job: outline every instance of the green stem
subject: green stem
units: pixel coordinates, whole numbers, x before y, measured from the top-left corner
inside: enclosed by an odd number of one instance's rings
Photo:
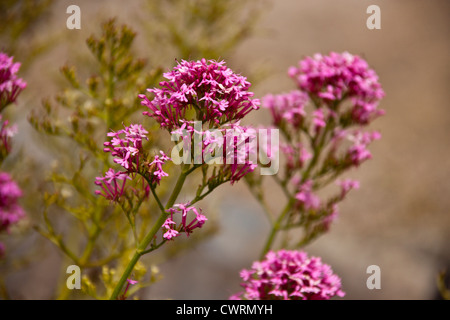
[[[310,174],[312,170],[315,166],[320,157],[320,155],[324,146],[328,133],[331,129],[333,126],[333,122],[331,118],[330,118],[325,127],[323,133],[317,146],[314,146],[314,153],[313,157],[304,173],[303,172],[302,179],[302,183],[303,183],[308,179]]]
[[[117,300],[124,284],[142,255],[142,252],[137,249],[134,254],[132,258],[128,264],[126,268],[114,290],[110,298],[110,300]]]
[[[276,221],[273,225],[271,231],[261,254],[260,258],[263,259],[266,254],[271,248],[275,239],[275,237],[277,233],[280,229],[283,221],[286,216],[290,211],[294,203],[294,198],[291,198],[282,212]]]
[[[84,267],[86,265],[90,258],[95,247],[95,243],[99,235],[101,230],[102,229],[97,226],[99,225],[95,225],[95,229],[92,235],[89,237],[88,242],[86,246],[82,256],[79,261],[79,263],[80,267]]]
[[[155,190],[150,180],[145,174],[139,173],[147,182],[152,193],[158,205],[158,206],[161,210],[163,212],[165,211],[164,207],[161,202],[155,191]]]
[[[152,228],[139,245],[134,254],[132,259],[128,264],[125,270],[116,286],[109,300],[116,300],[119,296],[122,289],[126,281],[133,270],[136,264],[142,256],[146,253],[146,249],[167,218],[167,214],[166,210],[173,206],[182,188],[186,178],[188,174],[189,165],[185,164],[169,199],[165,207],[165,208],[160,207],[162,212]]]
[[[193,172],[189,170],[190,165],[188,164],[184,164],[182,170],[182,171],[177,181],[174,189],[166,205],[165,209],[167,209],[171,208],[174,204],[184,184],[186,178],[189,173]]]

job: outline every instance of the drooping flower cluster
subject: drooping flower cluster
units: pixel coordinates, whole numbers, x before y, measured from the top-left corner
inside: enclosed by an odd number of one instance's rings
[[[126,172],[117,172],[111,168],[106,172],[104,177],[96,177],[95,184],[101,187],[101,190],[96,190],[95,193],[104,197],[109,200],[116,201],[124,194],[126,181],[127,179],[131,180],[131,179]]]
[[[179,236],[180,232],[185,232],[188,237],[192,233],[195,228],[201,228],[207,219],[202,213],[202,212],[193,206],[188,203],[179,203],[181,204],[176,204],[168,210],[170,217],[166,219],[162,227],[164,231],[163,238],[167,240],[171,240],[176,237]],[[174,214],[181,214],[181,220],[178,226],[174,219]],[[188,212],[192,212],[196,215],[192,220],[188,222]]]
[[[354,121],[360,124],[366,124],[374,118],[385,113],[384,111],[377,109],[378,101],[383,98],[385,94],[378,81],[378,77],[374,70],[370,69],[366,61],[358,56],[347,52],[341,53],[332,52],[328,55],[316,54],[312,57],[307,57],[299,62],[299,66],[290,68],[288,74],[296,81],[299,88],[310,95],[314,99],[319,99],[331,107],[335,105],[336,101],[340,101],[346,98],[350,98],[352,105],[351,116]]]
[[[198,61],[187,61],[183,60],[171,71],[163,74],[167,80],[160,83],[161,88],[147,89],[155,96],[151,101],[143,93],[139,96],[143,105],[150,109],[144,114],[154,118],[161,126],[171,131],[182,126],[183,120],[195,120],[187,114],[193,111],[196,115],[195,119],[214,126],[228,122],[240,120],[251,111],[259,108],[259,99],[253,99],[254,94],[248,90],[251,85],[246,78],[235,73],[225,65],[224,61],[207,60],[203,59]]]
[[[12,179],[8,173],[4,172],[0,172],[0,232],[9,230],[9,227],[25,217],[25,214],[21,206],[19,205],[18,200],[22,195],[22,192],[18,185]]]
[[[333,273],[329,265],[322,263],[321,259],[317,257],[309,257],[304,251],[295,251],[281,250],[277,252],[269,251],[263,261],[258,261],[254,262],[250,270],[245,269],[241,271],[240,275],[244,282],[241,285],[245,290],[230,297],[230,299],[239,300],[327,300],[335,296],[343,297],[345,294],[341,289],[341,281],[339,277]]]
[[[13,58],[2,52],[0,52],[0,111],[9,104],[15,102],[19,94],[22,90],[26,88],[26,82],[22,79],[17,77],[16,73],[17,73],[20,67],[20,63],[14,63]]]

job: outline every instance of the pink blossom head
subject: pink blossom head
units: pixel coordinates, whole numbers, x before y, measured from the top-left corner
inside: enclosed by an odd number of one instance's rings
[[[301,127],[304,121],[305,115],[306,117],[305,106],[308,101],[308,97],[303,91],[295,90],[288,93],[276,95],[269,94],[263,97],[262,102],[262,106],[270,110],[272,117],[273,126],[282,126],[285,122],[290,124],[297,129]]]
[[[194,207],[187,203],[182,203],[176,204],[171,208],[167,211],[170,215],[162,225],[163,234],[163,238],[167,240],[172,240],[176,237],[180,235],[180,232],[184,231],[188,237],[192,233],[195,228],[201,228],[208,219],[204,216],[201,210]],[[177,224],[174,220],[174,215],[181,215],[180,223]],[[191,212],[195,215],[193,218]]]
[[[381,138],[381,134],[376,131],[370,132],[366,132],[357,130],[347,136],[348,140],[352,141],[353,145],[348,149],[346,157],[348,162],[355,166],[359,166],[363,162],[372,158],[371,152],[367,149],[370,143]]]
[[[322,101],[329,106],[335,107],[337,102],[339,102],[346,98],[350,99],[352,104],[351,116],[356,123],[362,124],[366,124],[375,117],[384,114],[384,111],[377,109],[378,102],[383,98],[385,94],[378,80],[378,76],[373,69],[370,68],[365,60],[358,56],[346,52],[340,53],[332,52],[328,55],[316,54],[312,57],[307,57],[299,62],[298,67],[291,67],[288,72],[289,76],[294,79],[300,89],[309,94],[312,99]]]
[[[257,166],[257,134],[255,129],[249,126],[241,126],[239,121],[225,124],[220,127],[209,130],[196,129],[195,121],[182,121],[182,126],[170,133],[180,135],[185,144],[183,148],[192,149],[191,157],[194,162],[201,160],[208,164],[220,164],[219,173],[211,179],[215,179],[219,176],[232,184],[238,181],[247,174],[254,171]],[[194,137],[197,133],[200,136],[197,147],[190,142],[196,142]]]
[[[225,148],[224,157],[224,162],[225,164],[222,169],[224,176],[228,178],[232,184],[233,184],[249,173],[253,172],[257,166],[256,156],[257,152],[256,141],[257,137],[256,130],[251,127],[240,126],[239,123],[229,124],[229,129],[225,130],[224,139]]]
[[[295,196],[296,201],[296,206],[299,207],[308,211],[311,210],[317,210],[321,207],[321,203],[320,199],[313,191],[313,181],[310,179],[305,182],[299,186],[299,190]]]
[[[350,179],[347,179],[343,180],[337,181],[337,183],[341,188],[341,194],[343,198],[350,190],[355,189],[359,189],[360,186],[359,181]]]
[[[243,300],[327,300],[335,296],[343,297],[345,294],[341,289],[341,281],[339,277],[333,273],[330,266],[321,262],[321,259],[317,257],[308,257],[306,253],[302,251],[295,251],[282,250],[275,252],[269,251],[263,261],[254,262],[250,270],[242,270],[240,274],[244,282],[240,285],[244,288],[244,291],[231,296],[230,299]]]
[[[117,201],[124,195],[126,182],[127,179],[131,180],[131,177],[128,176],[126,172],[117,172],[111,168],[105,173],[105,176],[101,177],[96,177],[95,184],[102,189],[94,191],[96,194],[104,197],[109,200],[113,201]]]
[[[20,63],[14,63],[13,58],[2,52],[0,52],[0,111],[9,104],[15,102],[19,94],[22,90],[26,88],[26,82],[22,79],[17,77],[16,73],[17,73],[20,67]]]
[[[153,117],[161,126],[171,131],[182,126],[182,120],[198,120],[207,123],[211,126],[216,126],[227,122],[236,121],[242,118],[251,111],[259,108],[259,100],[253,98],[253,92],[248,91],[251,85],[246,78],[235,73],[225,65],[224,61],[207,60],[203,59],[196,61],[187,61],[183,60],[171,71],[164,74],[167,81],[160,82],[160,88],[148,89],[153,95],[153,100],[148,99],[144,94],[139,95],[142,104],[150,109],[143,114]],[[195,117],[190,116],[189,113],[195,113]]]
[[[151,184],[157,184],[159,185],[163,177],[166,177],[170,175],[164,171],[162,166],[168,161],[171,160],[163,151],[160,151],[160,154],[155,156],[153,160],[149,165],[149,171],[151,175],[150,180]]]
[[[22,192],[18,185],[14,182],[8,173],[2,172],[0,174],[0,231],[8,230],[10,225],[14,224],[25,217],[25,214],[22,208],[18,203],[18,199],[22,196]]]
[[[104,142],[104,152],[110,152],[114,158],[114,162],[119,164],[129,172],[135,172],[138,170],[140,162],[139,161],[142,154],[142,144],[144,139],[148,140],[147,136],[148,132],[139,124],[132,124],[129,126],[124,126],[124,129],[115,132],[113,131],[109,132],[106,136],[111,137],[111,141]]]

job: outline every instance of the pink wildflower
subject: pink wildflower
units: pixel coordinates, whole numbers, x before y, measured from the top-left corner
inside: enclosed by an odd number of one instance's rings
[[[264,97],[262,101],[262,106],[270,110],[272,117],[273,125],[280,126],[284,120],[285,121],[293,125],[293,127],[298,129],[302,126],[306,113],[304,109],[308,99],[307,95],[305,93],[298,90],[296,90],[289,93],[276,95],[269,94]]]
[[[257,151],[255,142],[257,138],[256,131],[250,127],[241,126],[239,122],[223,124],[220,128],[214,130],[214,134],[209,130],[201,131],[197,132],[194,127],[194,121],[183,121],[183,125],[170,133],[174,134],[178,134],[182,136],[183,140],[188,142],[187,146],[190,146],[190,141],[194,140],[194,134],[198,134],[202,135],[201,152],[199,156],[210,154],[216,149],[222,153],[216,153],[207,161],[219,160],[222,165],[220,169],[223,177],[229,180],[233,184],[238,181],[247,174],[255,170],[256,166],[256,155]]]
[[[167,173],[163,171],[162,166],[166,161],[171,160],[163,151],[160,151],[160,155],[155,155],[154,159],[149,165],[151,169],[151,175],[152,173],[151,179],[150,177],[152,183],[156,183],[159,184],[162,178],[168,176],[168,174]]]
[[[335,296],[343,297],[345,294],[341,289],[341,281],[339,277],[333,273],[330,266],[321,262],[321,259],[317,257],[308,257],[306,253],[302,251],[295,251],[281,250],[277,252],[269,251],[263,261],[258,261],[254,262],[251,269],[241,271],[241,276],[244,281],[241,285],[245,290],[232,296],[229,299],[242,300],[327,300]]]
[[[352,164],[356,166],[360,165],[364,161],[372,158],[372,154],[370,152],[367,148],[372,141],[377,140],[381,138],[380,132],[366,132],[356,131],[356,132],[348,136],[349,140],[355,143],[348,149],[347,156],[350,160]]]
[[[359,181],[348,179],[346,179],[342,181],[338,181],[337,183],[341,188],[341,197],[343,198],[350,190],[355,189],[359,189],[360,186]]]
[[[323,110],[322,109],[318,109],[313,112],[313,124],[315,133],[319,132],[321,128],[324,128],[326,124],[325,122]]]
[[[106,172],[104,177],[97,177],[95,183],[96,185],[100,186],[102,190],[96,190],[95,193],[104,197],[109,200],[116,201],[124,194],[125,189],[126,179],[132,180],[131,179],[126,172],[116,172],[111,168]]]
[[[183,60],[171,71],[164,74],[167,81],[160,82],[160,88],[148,89],[154,96],[151,101],[143,94],[139,95],[142,104],[150,109],[143,114],[153,118],[163,127],[171,131],[182,126],[182,120],[188,120],[187,113],[192,107],[196,112],[198,120],[214,125],[218,125],[227,122],[239,120],[251,111],[259,108],[259,100],[253,98],[254,94],[248,90],[251,85],[246,78],[235,73],[225,65],[224,61],[220,62],[202,59],[198,61],[187,61]]]
[[[112,137],[111,142],[105,142],[104,145],[105,146],[104,151],[109,152],[115,157],[114,161],[124,167],[129,172],[135,172],[138,170],[139,166],[140,151],[142,150],[142,139],[148,139],[146,135],[148,133],[141,125],[133,124],[116,132],[111,132],[106,135]]]
[[[22,196],[22,192],[18,185],[13,181],[9,174],[4,172],[0,172],[0,231],[8,231],[9,227],[25,217],[25,214],[22,208],[18,203],[18,199]]]
[[[308,180],[299,187],[299,192],[295,195],[295,199],[298,200],[297,204],[298,206],[302,206],[305,210],[317,210],[319,209],[321,204],[320,199],[317,195],[314,194],[312,190],[313,182],[312,180]]]
[[[16,73],[17,73],[20,67],[20,63],[13,63],[13,57],[9,57],[6,53],[0,52],[0,110],[7,106],[7,105],[16,101],[17,97],[22,90],[26,88],[26,82],[22,79],[17,77]]]
[[[176,204],[171,208],[168,211],[170,215],[166,220],[162,226],[164,231],[163,238],[170,240],[178,236],[180,231],[184,231],[188,237],[190,233],[192,233],[195,228],[201,228],[207,219],[202,213],[201,210],[197,210],[194,206],[189,206],[189,203],[179,203],[181,204]],[[174,221],[174,214],[181,214],[181,221],[179,225]],[[194,212],[195,216],[188,224],[188,213]]]
[[[378,80],[378,77],[374,70],[369,68],[367,62],[358,56],[346,52],[342,53],[331,52],[329,55],[316,54],[312,57],[308,57],[299,62],[299,66],[290,68],[288,73],[297,83],[300,89],[306,92],[314,99],[320,99],[331,106],[336,101],[340,101],[346,98],[351,99],[352,105],[351,116],[356,123],[363,124],[367,124],[370,120],[385,113],[383,110],[377,110],[378,101],[383,98],[385,94]]]

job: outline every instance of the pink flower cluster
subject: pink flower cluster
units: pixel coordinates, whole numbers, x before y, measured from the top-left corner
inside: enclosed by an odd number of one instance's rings
[[[96,190],[94,194],[100,195],[104,197],[109,200],[116,201],[124,194],[125,189],[126,179],[131,179],[126,172],[117,172],[111,168],[106,172],[104,177],[96,177],[95,184],[101,187],[102,190]]]
[[[365,161],[371,159],[372,155],[368,148],[368,147],[373,141],[381,139],[381,134],[377,131],[368,132],[359,130],[345,130],[337,129],[333,134],[331,141],[331,146],[327,156],[327,161],[341,167],[346,168],[353,166],[358,166]],[[338,156],[339,148],[343,143],[345,139],[351,143],[350,147],[344,151],[344,156]]]
[[[280,148],[286,159],[286,166],[287,174],[292,175],[294,170],[301,169],[309,159],[311,159],[312,155],[301,143],[295,144],[284,143],[280,143]]]
[[[167,161],[172,160],[162,151],[160,151],[160,155],[156,155],[153,160],[150,164],[150,171],[152,175],[150,179],[152,183],[154,183],[159,184],[162,178],[168,176],[168,174],[167,173],[163,171],[162,165]]]
[[[114,162],[119,164],[129,172],[136,172],[139,167],[139,160],[142,148],[142,139],[148,139],[146,135],[149,133],[139,124],[133,124],[116,132],[111,132],[107,134],[108,137],[112,137],[111,142],[104,142],[104,152],[110,152],[114,158]],[[121,135],[125,135],[122,139]]]
[[[14,63],[13,58],[2,52],[0,52],[0,111],[9,104],[15,102],[19,94],[22,90],[26,88],[26,82],[22,79],[17,77],[16,73],[17,73],[20,67],[20,63]]]
[[[22,208],[18,203],[18,199],[22,196],[22,191],[18,186],[12,179],[8,173],[4,172],[0,172],[0,231],[8,231],[9,227],[25,217],[25,214]]]
[[[131,180],[131,176],[137,173],[141,173],[147,176],[150,184],[159,184],[162,178],[169,175],[161,169],[163,164],[171,159],[165,155],[163,151],[160,151],[160,155],[155,155],[152,162],[148,163],[146,158],[146,154],[142,144],[144,139],[148,140],[147,136],[148,132],[139,124],[132,124],[119,131],[108,133],[108,137],[111,137],[111,141],[104,142],[104,152],[110,152],[114,158],[114,162],[121,165],[126,171],[116,171],[111,168],[106,172],[105,176],[96,178],[95,184],[101,187],[101,190],[97,190],[95,193],[104,197],[109,200],[116,201],[124,195],[125,189],[126,179]],[[147,195],[150,187],[143,182],[143,188]]]
[[[314,194],[312,189],[313,185],[313,181],[311,180],[307,180],[306,182],[301,185],[300,186],[295,198],[297,201],[297,206],[298,206],[307,211],[312,210],[317,210],[320,208],[321,204],[320,198],[315,194]]]
[[[179,233],[184,231],[188,237],[190,233],[192,233],[195,228],[201,228],[207,219],[202,213],[201,210],[197,210],[194,206],[189,206],[189,203],[176,204],[168,210],[170,217],[166,219],[162,227],[164,231],[163,238],[167,240],[171,240],[179,235]],[[181,221],[178,226],[174,219],[174,214],[181,214]],[[189,212],[194,212],[195,216],[188,224],[187,217]]]
[[[275,126],[282,126],[286,122],[292,125],[296,130],[302,127],[304,119],[306,115],[305,106],[308,101],[308,97],[306,93],[298,90],[294,90],[289,93],[276,95],[270,94],[263,97],[262,102],[262,106],[269,109],[272,115],[272,121]]]
[[[364,161],[372,158],[372,154],[370,152],[367,148],[368,145],[375,140],[379,140],[381,138],[381,134],[377,131],[371,132],[366,132],[358,131],[348,137],[355,143],[349,148],[348,153],[348,157],[352,164],[358,166]]]
[[[321,226],[328,230],[330,224],[338,217],[338,209],[337,202],[342,201],[352,189],[359,189],[359,182],[351,179],[339,180],[335,183],[340,187],[340,193],[336,196],[327,201],[321,200],[320,198],[314,190],[313,185],[313,180],[309,179],[303,183],[296,186],[297,190],[295,197],[295,202],[294,209],[304,213],[313,212],[312,218],[311,222],[315,221],[314,226]]]
[[[362,127],[385,112],[376,108],[384,93],[376,74],[363,59],[347,52],[339,53],[332,52],[328,55],[317,54],[301,60],[298,67],[291,67],[288,72],[289,76],[294,79],[298,88],[292,92],[276,95],[268,95],[264,97],[262,106],[271,112],[273,126],[280,129],[286,141],[281,143],[281,149],[285,157],[285,178],[295,186],[295,205],[293,209],[304,212],[313,212],[315,219],[327,226],[337,215],[337,201],[342,200],[351,188],[357,188],[357,183],[341,183],[341,197],[336,197],[327,202],[321,201],[315,193],[313,184],[320,185],[320,178],[326,181],[325,177],[337,176],[352,167],[356,167],[373,156],[367,148],[372,141],[380,139],[380,133],[363,131]]]
[[[366,124],[376,117],[384,114],[384,110],[377,110],[378,101],[383,98],[385,94],[378,80],[378,76],[373,69],[370,69],[366,61],[358,56],[347,52],[341,53],[332,52],[328,55],[315,54],[313,57],[307,57],[299,62],[299,66],[290,68],[288,74],[296,81],[299,88],[310,95],[314,99],[320,99],[331,107],[337,101],[341,101],[346,98],[351,99],[352,105],[351,116],[356,123],[362,124]]]
[[[346,180],[337,181],[337,183],[341,188],[341,197],[344,198],[345,196],[350,190],[355,189],[359,189],[360,186],[359,181],[350,179],[344,179]]]
[[[224,154],[224,162],[225,164],[222,170],[225,177],[229,177],[231,184],[233,184],[238,181],[247,174],[254,171],[257,166],[256,157],[257,148],[255,143],[257,138],[256,132],[253,128],[240,126],[239,123],[234,123],[229,125],[229,129],[225,129],[224,140],[225,151]]]
[[[187,61],[183,60],[171,71],[163,74],[167,80],[160,83],[161,88],[147,89],[155,96],[151,101],[143,94],[139,95],[142,104],[150,109],[145,114],[155,119],[161,126],[171,131],[182,126],[182,120],[194,120],[188,117],[188,112],[193,109],[197,115],[196,120],[202,121],[214,126],[241,119],[252,110],[259,108],[259,99],[253,99],[254,94],[248,90],[251,85],[243,76],[236,74],[226,66],[224,61],[220,62],[202,59],[198,61]]]
[[[220,171],[220,175],[224,178],[229,180],[233,184],[247,174],[255,170],[257,166],[256,161],[256,155],[257,151],[256,140],[257,139],[256,130],[250,127],[241,126],[239,121],[222,125],[220,128],[211,130],[196,130],[194,121],[183,121],[181,127],[170,133],[180,135],[187,145],[187,149],[193,149],[193,159],[195,162],[195,157],[202,157],[201,161],[222,164]],[[201,152],[196,155],[196,146],[191,146],[191,141],[197,141],[193,136],[197,134],[199,138]],[[212,157],[210,159],[206,158],[206,154]]]
[[[302,251],[295,251],[281,250],[276,252],[269,251],[263,261],[258,261],[254,262],[250,271],[245,269],[241,271],[240,275],[244,282],[240,285],[246,290],[230,297],[230,299],[237,300],[327,300],[335,296],[343,297],[345,294],[341,289],[341,281],[339,277],[333,273],[330,266],[321,262],[321,259],[317,257],[308,257],[306,253]]]

